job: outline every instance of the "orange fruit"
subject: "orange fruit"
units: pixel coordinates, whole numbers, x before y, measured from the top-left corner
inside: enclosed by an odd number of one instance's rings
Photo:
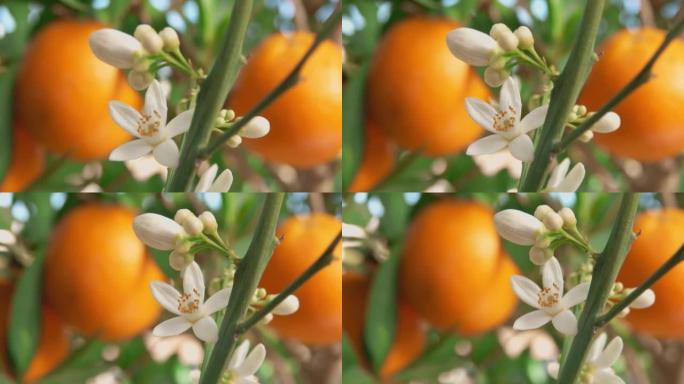
[[[620,103],[614,110],[621,118],[621,126],[617,131],[607,134],[596,134],[595,139],[597,143],[613,154],[643,161],[656,161],[679,154],[684,150],[684,111],[681,107],[684,102],[684,41],[675,38],[652,68],[653,77]],[[642,28],[634,30],[620,30],[606,40],[600,49],[600,59],[594,66],[579,100],[591,110],[596,110],[623,88],[643,67],[664,39],[666,32],[653,28]]]
[[[426,336],[420,325],[419,317],[408,305],[400,301],[397,308],[397,326],[392,346],[380,370],[379,375],[382,379],[387,379],[407,366],[422,354],[426,344]],[[370,280],[365,276],[356,273],[346,272],[343,276],[343,327],[355,351],[367,366],[363,344],[363,336],[367,302],[370,289]]]
[[[464,99],[468,96],[487,100],[490,96],[487,88],[470,66],[452,56],[446,44],[446,34],[457,27],[457,23],[444,18],[426,17],[414,17],[397,22],[385,33],[377,47],[368,78],[368,114],[389,137],[403,148],[420,151],[428,155],[446,155],[461,151],[480,136],[484,131],[466,114]]]
[[[23,190],[30,185],[42,174],[45,167],[45,161],[42,148],[37,145],[23,128],[17,125],[13,131],[13,140],[12,153],[9,167],[5,176],[0,183],[0,191],[14,192]]]
[[[684,210],[671,208],[642,212],[635,221],[634,226],[635,233],[640,233],[633,243],[617,279],[627,287],[635,287],[639,285],[645,280],[673,255],[684,243]],[[684,308],[681,301],[684,294],[684,265],[680,264],[672,269],[652,286],[656,296],[654,305],[646,309],[632,309],[626,319],[633,329],[658,337],[669,338],[684,338]]]
[[[113,122],[108,111],[108,103],[114,99],[139,109],[141,105],[141,97],[129,85],[123,72],[97,59],[90,49],[88,39],[91,33],[106,26],[94,21],[60,20],[52,23],[39,31],[27,49],[17,79],[14,105],[17,119],[41,145],[56,154],[67,154],[75,160],[93,160],[106,158],[113,149],[131,138],[129,134]]]
[[[41,315],[40,336],[37,348],[33,358],[23,377],[24,382],[32,382],[37,380],[57,367],[68,356],[70,349],[70,342],[65,332],[65,328],[61,320],[50,307],[43,305]],[[13,288],[7,282],[0,284],[0,347],[0,355],[4,364],[9,368],[9,362],[6,350],[7,338],[7,328],[9,324],[12,295]]]
[[[105,340],[122,340],[135,336],[153,324],[160,314],[160,308],[149,290],[149,283],[154,280],[165,280],[164,276],[151,257],[147,254],[145,246],[136,236],[131,226],[136,213],[123,206],[100,203],[88,203],[70,210],[56,225],[49,243],[44,275],[44,287],[47,300],[67,323],[87,335],[92,335]]]
[[[312,167],[335,159],[340,154],[342,137],[342,48],[330,40],[323,41],[303,67],[299,82],[264,110],[261,114],[270,121],[271,127],[269,134],[262,138],[244,140],[246,146],[255,151],[269,161],[289,164],[301,168]],[[291,34],[274,34],[265,39],[251,54],[248,61],[242,69],[229,99],[229,104],[239,115],[243,115],[251,109],[289,74],[313,42],[316,35],[308,32],[296,32]]]
[[[283,337],[296,340],[311,345],[322,345],[336,343],[341,340],[342,324],[342,256],[341,243],[335,248],[333,262],[321,270],[295,292],[300,302],[299,310],[290,316],[276,316],[270,324],[277,333]],[[325,250],[341,229],[341,222],[336,217],[323,213],[314,213],[309,215],[294,216],[287,219],[278,227],[277,235],[283,239],[276,248],[268,265],[261,279],[260,285],[270,293],[278,293],[304,272]]]
[[[443,330],[453,329],[464,335],[478,334],[490,330],[507,320],[515,308],[517,300],[509,283],[510,276],[517,273],[517,267],[503,250],[493,220],[493,211],[487,206],[476,202],[445,199],[429,204],[414,217],[407,230],[399,273],[400,291],[408,303],[423,317],[436,327]]]
[[[352,182],[348,188],[350,192],[362,192],[371,190],[376,185],[392,172],[395,162],[395,151],[393,143],[389,141],[374,123],[367,121],[365,128],[365,140],[362,161],[358,169]]]

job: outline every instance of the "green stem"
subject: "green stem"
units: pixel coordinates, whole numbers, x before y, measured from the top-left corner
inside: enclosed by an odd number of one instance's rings
[[[240,64],[243,42],[250,19],[254,0],[241,0],[234,3],[229,25],[217,59],[201,88],[197,98],[196,106],[191,125],[183,140],[180,151],[179,166],[171,173],[167,191],[182,192],[189,188],[193,176],[200,147],[204,146],[208,141],[217,115],[222,108],[229,91],[234,84]]]
[[[316,261],[307,268],[301,275],[270,301],[256,312],[250,318],[239,324],[236,331],[239,333],[244,333],[273,311],[279,304],[292,294],[319,271],[330,264],[334,258],[333,253],[342,236],[341,230]]]
[[[621,301],[615,305],[606,313],[597,318],[595,325],[597,327],[601,327],[609,322],[625,308],[626,308],[644,292],[653,285],[653,284],[681,262],[684,261],[684,244],[673,256],[638,287],[635,289]]]
[[[301,70],[320,44],[329,36],[338,25],[342,14],[340,5],[326,21],[317,34],[314,41],[299,61],[286,77],[248,112],[205,147],[201,152],[201,156],[208,157],[228,140],[237,134],[240,130],[244,126],[265,109],[279,97],[299,82]]]
[[[575,140],[592,127],[602,117],[613,109],[623,100],[641,86],[649,81],[652,75],[652,69],[658,59],[664,52],[668,45],[677,38],[684,28],[684,17],[682,17],[668,32],[660,45],[649,60],[634,78],[597,111],[590,116],[574,130],[567,134],[559,144],[553,149],[557,153],[563,151]]]
[[[560,367],[558,382],[569,384],[574,383],[579,373],[595,331],[595,324],[596,318],[603,310],[618,273],[624,261],[627,252],[634,238],[632,231],[633,222],[638,207],[639,195],[634,193],[628,193],[623,196],[618,214],[605,248],[598,258],[592,274],[592,278],[587,300],[578,322],[578,331],[573,340],[567,355],[564,359],[564,363]]]
[[[236,331],[239,322],[246,313],[262,274],[270,258],[277,241],[275,231],[284,197],[284,193],[271,193],[266,195],[261,215],[255,231],[255,234],[244,258],[236,271],[233,288],[225,314],[220,326],[218,341],[214,346],[202,378],[200,384],[213,384],[218,382],[228,358],[232,353],[239,335]]]
[[[575,43],[574,47],[562,72],[558,78],[552,93],[547,116],[541,131],[538,143],[535,149],[534,160],[530,165],[525,178],[521,183],[520,192],[532,192],[540,190],[546,170],[550,161],[554,144],[559,138],[566,123],[567,118],[575,104],[584,83],[584,78],[592,63],[594,52],[594,46],[606,0],[593,0],[588,1]]]

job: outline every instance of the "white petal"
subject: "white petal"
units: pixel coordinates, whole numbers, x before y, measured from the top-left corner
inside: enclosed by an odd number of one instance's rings
[[[276,306],[276,308],[271,312],[276,315],[289,315],[295,313],[299,308],[300,304],[298,298],[294,295],[288,295],[286,299]]]
[[[520,122],[518,128],[521,133],[526,133],[533,130],[538,128],[543,125],[548,111],[548,105],[545,105],[538,107],[528,113]]]
[[[647,289],[632,302],[629,306],[636,309],[641,309],[649,307],[653,305],[656,299],[654,291],[651,289]]]
[[[538,295],[541,290],[539,286],[531,280],[523,276],[515,275],[511,277],[511,284],[512,288],[516,294],[522,301],[535,308],[540,308],[538,301]]]
[[[538,236],[544,229],[542,222],[532,215],[515,209],[506,209],[495,214],[494,219],[495,225],[500,236],[507,240],[519,245],[534,245]]]
[[[491,58],[498,46],[495,40],[487,34],[477,30],[469,28],[458,28],[447,33],[447,45],[452,54],[462,61],[474,66],[483,66],[488,65]]]
[[[233,176],[232,172],[228,169],[222,171],[219,175],[214,181],[210,187],[207,192],[219,192],[223,193],[228,192],[232,184],[233,180]]]
[[[106,63],[121,69],[128,69],[133,67],[135,61],[134,54],[142,49],[141,43],[132,36],[117,30],[109,28],[105,28],[91,33],[89,37],[89,44],[91,49],[97,58]]]
[[[162,126],[166,124],[167,114],[167,105],[164,92],[160,83],[155,78],[147,90],[145,96],[144,113],[148,116],[153,116],[154,112],[155,111],[160,114],[160,118]]]
[[[231,288],[224,288],[215,293],[209,297],[203,306],[203,314],[209,315],[214,313],[227,307],[231,293]]]
[[[238,366],[235,370],[242,376],[250,376],[255,374],[264,361],[266,356],[266,352],[265,347],[261,344],[257,344],[252,350],[246,358],[243,363]]]
[[[543,287],[553,289],[557,289],[560,294],[562,295],[564,287],[564,282],[562,269],[559,262],[557,258],[553,257],[546,262],[542,268],[542,275]]]
[[[619,336],[612,339],[594,362],[595,365],[602,368],[608,368],[612,366],[619,357],[622,352],[623,346],[623,341]]]
[[[124,161],[136,159],[144,156],[148,154],[152,151],[153,147],[151,146],[145,141],[141,139],[136,139],[121,145],[116,148],[110,153],[109,158],[110,161]]]
[[[189,329],[193,325],[188,320],[181,316],[178,316],[165,321],[157,325],[153,330],[153,335],[158,337],[173,336],[179,335]]]
[[[110,115],[116,124],[132,135],[138,138],[141,137],[137,130],[139,122],[142,118],[139,112],[124,103],[117,101],[109,101],[108,106]]]
[[[551,320],[551,316],[544,311],[540,310],[535,310],[520,317],[514,322],[513,327],[516,330],[527,330],[539,328],[546,324]]]
[[[577,332],[577,320],[574,314],[569,310],[564,310],[553,317],[552,320],[553,325],[557,330],[565,335],[570,336],[574,336]]]
[[[261,116],[257,116],[253,118],[240,130],[239,135],[246,138],[251,138],[253,139],[262,137],[269,133],[270,129],[270,122],[265,118]]]
[[[620,127],[621,123],[620,116],[616,113],[611,111],[606,114],[599,119],[591,128],[592,131],[599,133],[608,133],[616,131]]]
[[[515,111],[516,118],[516,122],[520,121],[522,106],[521,98],[519,88],[517,82],[513,77],[509,77],[503,84],[501,89],[499,102],[501,111]]]
[[[205,316],[198,321],[193,324],[192,328],[194,333],[199,339],[209,343],[215,343],[218,339],[218,328],[216,323],[214,319],[209,316]]]
[[[547,367],[547,371],[550,377],[557,379],[558,377],[560,366],[558,362],[550,362]]]
[[[509,145],[509,149],[512,155],[516,158],[524,162],[531,162],[534,158],[534,146],[532,141],[530,137],[525,134],[521,134],[521,135],[512,140]]]
[[[164,129],[164,133],[167,138],[171,138],[186,132],[189,130],[194,113],[194,109],[193,109],[182,112],[175,117],[168,123]]]
[[[161,164],[167,167],[171,168],[175,168],[178,166],[179,158],[179,149],[177,145],[173,139],[168,139],[155,146],[153,153],[155,159]]]
[[[581,185],[585,175],[585,168],[582,163],[577,163],[568,174],[564,180],[559,183],[555,189],[556,192],[575,192],[579,187]]]
[[[203,274],[198,264],[193,261],[185,270],[183,277],[183,289],[186,294],[190,294],[194,292],[199,295],[200,299],[200,304],[204,302],[205,287]]]
[[[477,140],[468,146],[466,154],[470,156],[474,156],[486,154],[491,154],[495,153],[504,148],[508,145],[507,141],[499,135],[493,134]]]
[[[607,336],[605,332],[603,332],[597,336],[591,345],[587,353],[587,361],[594,362],[604,350],[607,340]]]
[[[496,131],[493,126],[494,117],[497,112],[493,106],[479,99],[471,97],[467,97],[465,101],[466,110],[471,119],[484,129],[491,132],[496,133]]]
[[[228,369],[233,369],[238,366],[242,364],[246,357],[249,350],[250,344],[249,340],[244,340],[235,350],[228,365]]]
[[[625,382],[611,370],[607,370],[603,369],[604,370],[598,370],[594,372],[592,379],[592,384],[625,384]]]
[[[156,249],[163,250],[174,250],[177,239],[184,234],[182,227],[174,221],[164,216],[152,213],[145,213],[135,217],[133,224],[133,229],[137,237],[147,245]]]
[[[586,301],[589,291],[590,285],[589,281],[584,283],[581,283],[571,289],[563,296],[561,300],[561,304],[563,308],[570,308],[582,302]]]
[[[169,284],[163,282],[157,281],[151,281],[150,286],[153,296],[158,303],[168,311],[177,315],[181,314],[178,308],[178,303],[181,295],[174,287]]]
[[[566,158],[554,168],[551,174],[547,183],[547,188],[555,191],[555,189],[561,182],[565,177],[568,171],[570,164],[569,158]]]
[[[208,192],[209,189],[214,181],[215,178],[218,171],[218,167],[215,163],[206,170],[202,174],[195,188],[195,192]]]

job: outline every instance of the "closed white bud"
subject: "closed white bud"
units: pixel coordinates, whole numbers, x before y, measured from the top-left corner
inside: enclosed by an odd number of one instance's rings
[[[233,135],[235,136],[231,136],[226,142],[226,145],[230,147],[231,148],[237,148],[242,142],[242,138],[238,135]]]
[[[537,241],[537,237],[544,231],[544,226],[541,221],[529,214],[515,209],[506,209],[495,214],[494,219],[495,225],[499,234],[505,239],[520,245],[533,245]]]
[[[196,236],[202,233],[204,228],[202,221],[198,218],[194,216],[189,217],[181,224],[186,232],[190,235]]]
[[[566,207],[561,209],[558,213],[562,219],[564,227],[571,228],[575,227],[577,223],[577,219],[573,211],[569,208]]]
[[[159,34],[163,42],[163,48],[168,51],[173,51],[177,50],[180,46],[180,42],[179,37],[176,31],[170,27],[166,27],[160,31]]]
[[[273,319],[274,315],[270,313],[263,317],[260,323],[263,325],[269,324]]]
[[[623,318],[627,316],[630,312],[630,308],[628,307],[627,307],[620,311],[621,312],[617,315],[619,318]]]
[[[501,56],[494,56],[490,62],[489,67],[499,70],[503,70],[505,67],[507,63],[507,59],[505,57]]]
[[[289,295],[281,303],[276,306],[272,312],[273,314],[282,316],[285,315],[289,315],[295,313],[299,308],[299,301],[297,297],[293,295]]]
[[[547,261],[551,259],[554,255],[552,250],[548,248],[541,248],[536,246],[532,246],[529,251],[529,255],[530,261],[534,264],[539,266],[543,266]]]
[[[587,130],[580,135],[578,139],[582,142],[585,143],[587,143],[592,140],[594,135],[592,131],[591,130]]]
[[[89,39],[89,45],[92,51],[98,59],[108,64],[121,69],[131,69],[135,63],[136,54],[142,50],[142,44],[132,36],[114,29],[107,28],[96,31],[90,34]]]
[[[629,307],[637,309],[641,309],[646,308],[652,306],[655,302],[656,298],[655,293],[652,289],[647,289],[632,302]],[[630,293],[633,289],[629,291]]]
[[[194,261],[194,257],[192,255],[174,250],[170,253],[169,258],[169,263],[172,268],[177,271],[182,271],[189,265]]]
[[[175,247],[179,238],[183,237],[185,234],[182,227],[174,221],[164,216],[152,213],[145,213],[136,217],[133,222],[133,228],[138,238],[150,247],[161,250],[173,250]]]
[[[162,52],[164,46],[164,42],[157,32],[149,25],[145,24],[137,25],[134,35],[137,40],[141,43],[144,49],[148,52],[152,54],[157,54]]]
[[[450,51],[454,56],[470,65],[477,66],[483,66],[488,65],[491,59],[499,49],[497,42],[490,36],[482,32],[469,28],[458,28],[447,33],[447,44]]]
[[[199,215],[199,218],[202,223],[206,232],[212,233],[216,232],[218,228],[218,224],[216,219],[214,215],[210,211],[206,211]]]
[[[511,31],[509,27],[502,23],[498,23],[493,25],[490,31],[490,35],[498,44],[504,51],[511,51],[517,49],[519,42],[518,37]]]
[[[141,91],[147,89],[154,79],[154,77],[150,73],[146,71],[141,71],[133,70],[128,73],[128,82],[131,87],[137,91]]]
[[[611,111],[602,116],[592,127],[591,130],[598,133],[610,133],[615,131],[620,128],[621,122],[620,116],[616,113]]]
[[[189,253],[191,249],[192,245],[191,242],[186,241],[183,239],[182,241],[178,241],[175,246],[174,250],[175,252],[184,253]]]
[[[534,39],[533,35],[531,31],[528,27],[524,26],[520,26],[515,30],[514,35],[518,38],[519,44],[522,49],[532,49],[534,46]]]
[[[545,216],[542,220],[545,227],[551,231],[556,231],[560,230],[563,226],[563,220],[560,215],[552,211]]]
[[[551,213],[555,212],[553,210],[550,206],[546,205],[539,205],[535,210],[534,215],[537,219],[542,220],[550,213]]]
[[[195,217],[194,213],[192,212],[188,209],[182,208],[184,209],[180,209],[175,213],[174,218],[174,220],[178,223],[182,225],[188,218],[192,218]]]
[[[505,70],[501,69],[496,69],[493,67],[487,67],[484,72],[484,80],[486,84],[492,87],[499,87],[508,79],[509,75]]]
[[[265,118],[261,116],[256,116],[249,121],[244,127],[240,129],[240,136],[248,138],[260,138],[266,135],[270,130],[270,125],[269,121]]]
[[[576,112],[578,116],[582,116],[586,115],[588,111],[586,106],[584,105],[576,105]]]

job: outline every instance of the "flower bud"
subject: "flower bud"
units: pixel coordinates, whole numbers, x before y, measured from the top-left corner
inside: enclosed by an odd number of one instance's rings
[[[235,135],[231,137],[226,141],[226,145],[230,147],[231,148],[236,148],[242,143],[242,139],[239,135]]]
[[[182,225],[183,225],[184,222],[190,218],[195,217],[194,213],[192,212],[188,209],[182,208],[184,209],[179,209],[174,216],[174,220],[178,223]]]
[[[538,235],[544,231],[544,227],[541,221],[529,214],[515,209],[506,209],[495,214],[494,219],[495,225],[499,234],[505,239],[520,245],[532,245],[536,242]]]
[[[493,25],[490,31],[490,35],[498,44],[504,51],[511,51],[517,49],[519,42],[518,37],[511,31],[509,27],[502,23],[498,23]]]
[[[240,131],[240,136],[248,138],[259,138],[265,136],[270,130],[270,125],[269,121],[265,118],[261,116],[256,116],[249,121]]]
[[[552,211],[546,215],[542,221],[544,225],[548,230],[552,231],[556,231],[560,230],[563,226],[563,220],[560,215]]]
[[[182,241],[177,241],[176,245],[175,246],[174,251],[185,254],[185,253],[189,253],[192,247],[192,243],[188,241],[185,241],[185,239],[182,239]]]
[[[177,50],[180,46],[179,36],[175,30],[169,27],[166,27],[160,31],[159,34],[163,42],[163,48],[168,51],[173,51]]]
[[[484,80],[486,84],[492,87],[498,87],[502,85],[509,76],[505,70],[498,70],[492,67],[487,67],[484,72]]]
[[[586,115],[588,111],[586,106],[584,105],[576,105],[577,109],[577,112],[578,116],[582,116]]]
[[[621,312],[617,315],[619,318],[623,318],[627,316],[630,312],[630,308],[628,307],[627,307],[620,311]]]
[[[539,266],[543,266],[550,258],[554,256],[553,251],[548,248],[541,248],[534,245],[529,251],[529,255],[530,261],[534,264]]]
[[[177,271],[182,271],[189,265],[194,261],[194,257],[192,255],[174,250],[170,253],[169,258],[169,263],[172,268]]]
[[[179,238],[185,235],[182,227],[174,221],[166,217],[152,213],[145,213],[136,217],[133,222],[133,228],[138,238],[150,247],[161,250],[173,250]]]
[[[534,215],[537,219],[542,220],[546,217],[547,214],[554,212],[552,208],[550,206],[546,205],[539,205],[535,210]]]
[[[276,315],[289,315],[295,313],[299,308],[299,302],[298,298],[294,295],[288,295],[285,300],[284,300],[279,304],[275,307],[272,313]]]
[[[515,30],[514,35],[518,38],[519,44],[522,49],[533,49],[534,45],[534,39],[533,35],[531,31],[528,27],[524,26],[520,26]]]
[[[273,319],[274,315],[270,313],[263,317],[260,323],[263,325],[269,324]]]
[[[113,29],[108,28],[101,29],[90,34],[89,39],[89,46],[98,59],[108,64],[121,69],[131,69],[135,63],[136,53],[142,50],[142,45],[134,37],[120,31]]]
[[[602,116],[592,127],[591,130],[598,133],[608,133],[616,131],[621,126],[621,121],[620,116],[616,113],[611,111]]]
[[[128,73],[128,82],[131,87],[136,90],[139,91],[147,89],[154,79],[154,78],[149,72],[143,71],[139,71],[133,70]]]
[[[194,236],[198,235],[202,233],[204,228],[203,222],[198,218],[194,216],[189,217],[181,224],[186,232],[190,235]]]
[[[458,28],[447,33],[447,44],[450,51],[454,56],[470,65],[477,66],[483,66],[488,65],[493,55],[495,55],[499,47],[495,40],[485,33],[469,28]]]
[[[640,309],[646,308],[652,306],[655,302],[656,297],[655,296],[655,292],[651,289],[647,289],[641,294],[629,305],[631,308]]]
[[[210,211],[206,211],[199,215],[199,218],[203,225],[204,226],[204,230],[210,233],[214,233],[216,232],[218,228],[218,224],[216,219],[214,215]]]
[[[572,228],[576,226],[577,222],[576,216],[575,215],[573,211],[569,208],[566,207],[561,209],[558,213],[562,219],[563,221],[563,226],[567,228]]]
[[[593,136],[593,132],[591,130],[587,130],[580,135],[578,139],[582,142],[586,143],[592,140],[594,135]]]
[[[162,52],[164,45],[164,43],[158,33],[150,26],[146,24],[138,25],[134,33],[135,38],[141,43],[144,49],[148,52],[152,54],[157,54]]]
[[[497,70],[503,70],[505,67],[507,63],[507,59],[505,57],[501,56],[493,56],[492,59],[489,64],[489,67],[493,68]]]

